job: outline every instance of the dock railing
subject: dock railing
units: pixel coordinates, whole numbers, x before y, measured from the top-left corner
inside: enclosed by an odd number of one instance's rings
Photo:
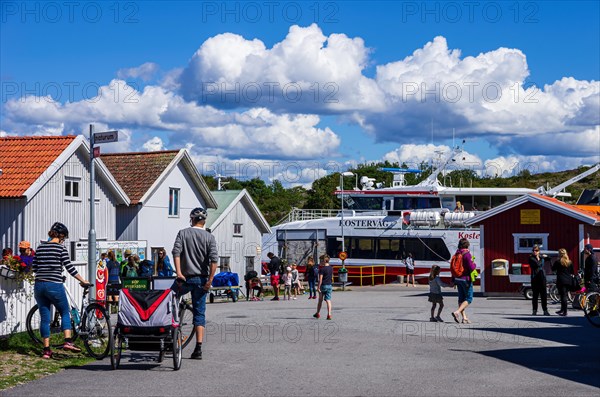
[[[375,285],[376,278],[382,277],[382,284],[385,284],[386,280],[386,271],[387,267],[384,265],[370,265],[366,266],[347,266],[346,268],[348,271],[348,279],[357,278],[359,279],[359,285],[363,287],[363,279],[370,278],[371,284],[369,285]],[[343,266],[338,265],[334,265],[334,271],[335,277],[338,277],[339,282],[338,269]]]

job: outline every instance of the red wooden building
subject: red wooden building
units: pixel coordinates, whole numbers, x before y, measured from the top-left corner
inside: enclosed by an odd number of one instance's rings
[[[480,214],[466,223],[471,226],[479,226],[481,234],[481,251],[483,267],[481,278],[482,292],[488,294],[517,292],[521,284],[511,283],[508,274],[521,267],[522,274],[528,274],[528,259],[534,244],[541,245],[542,250],[556,250],[565,248],[576,269],[579,269],[584,245],[589,242],[596,248],[600,248],[600,215],[586,211],[552,198],[536,194],[531,194],[509,201],[502,205]],[[509,265],[505,272],[499,269],[492,270],[492,260],[505,259]],[[546,266],[547,275],[549,271],[549,262]]]

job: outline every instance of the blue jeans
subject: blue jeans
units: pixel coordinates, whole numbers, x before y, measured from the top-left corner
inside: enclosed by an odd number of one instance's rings
[[[457,287],[458,293],[458,302],[459,306],[462,302],[467,301],[471,305],[473,298],[473,283],[460,279],[455,279],[454,281]]]
[[[70,307],[64,287],[62,283],[58,283],[42,281],[35,281],[34,293],[41,319],[40,328],[40,333],[42,338],[50,338],[51,305],[54,305],[61,315],[61,327],[62,331],[71,330],[71,322]]]
[[[194,326],[205,326],[206,321],[205,319],[206,299],[207,291],[202,287],[207,283],[208,279],[207,277],[201,277],[197,276],[187,278],[185,283],[175,281],[171,288],[177,295],[179,297],[191,292],[193,311],[194,318],[193,319]]]
[[[316,285],[316,280],[312,280],[310,279],[308,280],[309,290],[309,296],[317,296]]]

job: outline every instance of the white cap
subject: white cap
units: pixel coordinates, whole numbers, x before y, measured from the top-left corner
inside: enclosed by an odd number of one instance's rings
[[[287,266],[289,267],[286,267],[287,272],[288,271],[291,271],[292,270],[291,267]]]

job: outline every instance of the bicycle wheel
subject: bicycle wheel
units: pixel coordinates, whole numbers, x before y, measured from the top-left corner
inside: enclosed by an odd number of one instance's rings
[[[596,292],[592,292],[587,294],[583,308],[585,316],[592,325],[596,327],[600,327],[600,293]]]
[[[551,284],[548,288],[550,297],[553,303],[557,303],[560,302],[560,298],[559,295],[558,290],[555,284]]]
[[[34,305],[26,317],[26,326],[27,332],[33,342],[42,345],[42,337],[40,331],[41,320],[38,305]],[[51,306],[50,337],[50,347],[61,347],[64,343],[64,336],[61,327],[62,318],[54,306]],[[78,335],[77,328],[71,318],[71,325],[73,342],[77,339]]]
[[[191,341],[195,339],[195,327],[193,323],[193,309],[192,305],[184,301],[180,305],[180,312],[179,316],[180,320],[180,326],[182,338],[182,349],[186,347]]]
[[[182,341],[182,334],[180,328],[175,328],[173,331],[173,345],[172,343],[173,356],[174,370],[176,371],[180,369],[182,360],[182,348],[183,350]]]
[[[90,356],[100,360],[107,356],[110,351],[111,343],[113,343],[113,337],[110,319],[105,308],[98,303],[92,303],[85,309],[84,316],[82,320],[82,338],[86,349]]]
[[[111,348],[111,364],[113,371],[119,368],[120,364],[123,347],[123,338],[116,328],[113,337],[113,344]]]

